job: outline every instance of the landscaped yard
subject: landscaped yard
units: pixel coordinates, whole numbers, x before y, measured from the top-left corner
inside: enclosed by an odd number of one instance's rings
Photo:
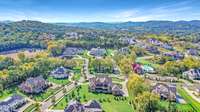
[[[188,104],[192,106],[194,110],[192,111],[197,111],[198,112],[200,109],[200,103],[199,103],[190,96],[183,88],[179,87],[177,89],[179,93],[184,99]]]
[[[76,81],[80,79],[81,75],[81,69],[83,68],[79,67],[75,67],[74,69],[73,67],[74,75],[72,76],[72,80],[76,80]]]
[[[30,97],[31,96],[34,100],[38,101],[42,101],[48,97],[53,94],[58,90],[60,89],[60,87],[54,88],[56,89],[49,88],[45,91],[39,94],[35,95],[31,95],[21,92],[17,86],[13,86],[13,87],[8,88],[10,89],[5,89],[0,96],[0,101],[1,101],[9,97],[10,96],[14,95],[12,94],[17,94],[21,95],[25,97]]]
[[[78,81],[80,79],[81,75],[80,73],[76,73],[78,74],[74,74],[72,77],[72,80]]]
[[[9,90],[5,90],[1,92],[0,95],[0,101],[1,101],[7,98],[13,94],[13,91]]]
[[[54,84],[66,85],[70,83],[71,82],[67,79],[56,79],[52,77],[48,77],[48,81],[51,82],[56,83]]]
[[[11,87],[7,89],[6,88],[3,92],[2,90],[2,93],[0,93],[0,101],[1,101],[11,96],[16,93],[17,94],[24,96],[25,96],[18,88],[17,86],[12,86],[14,87]]]
[[[74,91],[74,98],[79,96],[81,102],[86,102],[90,100],[96,100],[100,102],[102,107],[105,111],[106,112],[124,112],[126,109],[126,112],[133,112],[131,105],[129,105],[129,103],[127,102],[129,102],[128,98],[124,98],[119,100],[115,100],[113,95],[109,94],[98,94],[92,93],[88,91],[88,85],[82,85],[78,93],[76,88]],[[53,107],[53,109],[58,110],[62,110],[67,106],[67,102],[71,100],[67,100],[65,99],[70,99],[72,98],[68,98],[73,96],[71,91],[71,93],[63,98],[57,105]],[[79,92],[79,95],[78,94]]]
[[[181,112],[188,112],[193,110],[194,109],[190,106],[192,105],[186,104],[178,104],[177,102],[176,107],[177,105],[177,110]]]
[[[113,56],[114,54],[112,49],[107,49],[106,52],[107,56]]]
[[[49,88],[45,91],[39,94],[35,95],[33,95],[33,99],[37,101],[42,101],[49,97],[50,95],[55,94],[55,92],[59,90],[61,88],[57,87],[59,88],[54,88],[56,89]]]
[[[145,57],[140,57],[136,59],[136,62],[144,65],[148,65],[154,67],[155,68],[157,68],[161,65],[152,63],[151,62],[145,59],[142,59]]]
[[[176,103],[176,105],[177,111],[182,112],[189,112],[193,110],[193,108],[188,104],[184,104]],[[160,104],[161,106],[166,108],[167,109],[169,105],[169,102],[165,101],[161,101]]]

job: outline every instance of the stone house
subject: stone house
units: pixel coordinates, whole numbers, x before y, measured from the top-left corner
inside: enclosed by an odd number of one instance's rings
[[[157,83],[157,84],[153,86],[152,91],[152,93],[159,95],[161,99],[165,100],[176,101],[176,85],[161,83]]]

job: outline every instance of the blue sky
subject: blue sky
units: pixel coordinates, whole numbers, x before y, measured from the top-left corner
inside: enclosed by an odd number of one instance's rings
[[[114,22],[135,21],[161,20],[170,20],[174,21],[183,20],[200,20],[200,0],[0,0],[0,21],[5,20],[19,21],[20,20],[36,20],[46,22]]]

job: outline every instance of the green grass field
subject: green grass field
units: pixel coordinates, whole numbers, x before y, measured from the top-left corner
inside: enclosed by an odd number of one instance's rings
[[[0,94],[0,101],[1,101],[9,97],[13,94],[13,91],[7,89],[7,90],[2,91]]]
[[[0,92],[0,101],[1,101],[13,95],[14,94],[18,94],[23,96],[27,96],[21,92],[17,86],[12,86],[14,87],[11,87],[7,89],[5,89],[4,92],[3,90],[1,94]]]
[[[182,104],[176,103],[176,108],[178,112],[190,112],[194,109],[188,104]],[[167,109],[169,105],[169,102],[165,101],[161,100],[163,101],[160,101],[160,106],[166,108]]]
[[[88,91],[88,85],[82,85],[78,95],[77,88],[75,91],[74,89],[75,95],[80,97],[80,101],[82,102],[86,102],[90,100],[96,100],[100,102],[101,100],[101,105],[103,109],[104,110],[106,111],[104,112],[125,112],[126,109],[126,112],[133,112],[131,105],[128,104],[128,98],[127,98],[123,100],[115,100],[113,95],[109,94],[98,94],[92,93]],[[53,107],[53,109],[62,110],[67,106],[68,101],[65,100],[70,98],[68,97],[72,95],[68,95],[67,97],[65,96],[58,104]],[[69,93],[72,94],[72,93],[73,92]]]
[[[153,68],[157,68],[161,65],[152,63],[149,61],[142,58],[144,57],[139,57],[141,58],[138,58],[137,57],[136,62],[144,65],[149,65],[153,67]]]
[[[112,49],[107,49],[106,51],[106,55],[109,56],[113,56],[114,54]]]
[[[75,73],[73,77],[72,75],[72,80],[78,81],[80,79],[81,75],[82,74],[78,73],[76,75]]]
[[[4,91],[3,92],[3,93],[1,97],[1,100],[4,100],[5,98],[9,98],[7,97],[14,95],[12,94],[17,94],[21,95],[25,97],[30,97],[31,95],[26,94],[22,92],[17,88],[19,87],[14,87],[7,89]],[[37,101],[42,101],[52,94],[60,88],[52,89],[50,88],[48,89],[42,93],[36,95],[32,95],[32,99],[36,100]]]
[[[200,111],[200,103],[199,103],[195,100],[189,95],[188,94],[183,88],[179,87],[177,89],[179,93],[185,100],[189,105],[191,105],[194,110],[192,110],[197,112]]]
[[[52,77],[48,77],[48,81],[56,84],[65,85],[70,83],[71,82],[67,79],[56,79]]]
[[[50,88],[49,88],[45,91],[41,93],[36,95],[32,95],[32,99],[34,99],[36,101],[42,101],[49,97],[50,95],[55,94],[55,92],[59,90],[60,88],[59,87],[54,89]]]

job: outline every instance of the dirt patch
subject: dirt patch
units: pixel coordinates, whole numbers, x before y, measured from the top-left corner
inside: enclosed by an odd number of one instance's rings
[[[26,57],[30,57],[28,58],[34,57],[40,52],[44,51],[42,50],[30,51],[26,50],[24,51],[20,51],[6,54],[0,54],[3,56],[9,57],[14,59],[17,60],[18,60],[18,55],[17,57],[18,53],[24,53]]]

